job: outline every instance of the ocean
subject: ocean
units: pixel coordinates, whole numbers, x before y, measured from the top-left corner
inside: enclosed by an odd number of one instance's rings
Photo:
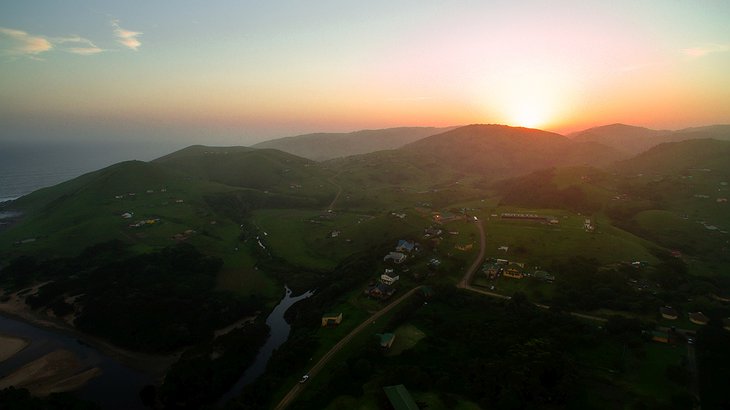
[[[134,159],[148,161],[174,151],[176,148],[169,144],[123,143],[80,142],[48,143],[31,142],[27,143],[18,142],[8,143],[0,142],[0,202],[13,200],[39,189],[58,184],[89,172],[95,171],[116,163]]]

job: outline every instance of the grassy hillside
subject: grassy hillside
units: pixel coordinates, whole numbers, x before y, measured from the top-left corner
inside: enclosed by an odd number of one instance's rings
[[[362,154],[384,150],[395,149],[407,144],[429,136],[437,134],[453,129],[454,127],[441,128],[429,127],[400,127],[396,128],[373,130],[365,130],[348,133],[315,133],[277,139],[263,142],[252,146],[256,148],[273,148],[316,161],[322,161],[335,158]]]
[[[614,168],[617,172],[628,173],[649,173],[662,175],[684,173],[693,169],[708,169],[726,174],[730,172],[730,141],[726,141],[711,139],[697,139],[678,142],[661,144],[633,158],[617,163]]]
[[[153,162],[179,171],[199,179],[215,182],[231,186],[267,190],[289,191],[305,187],[309,194],[324,182],[327,172],[314,162],[297,156],[273,149],[252,149],[244,147],[214,147],[194,146],[160,158]]]

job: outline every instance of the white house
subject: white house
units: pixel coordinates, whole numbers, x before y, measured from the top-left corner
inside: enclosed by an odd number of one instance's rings
[[[388,285],[392,285],[397,281],[399,280],[399,275],[391,276],[387,273],[385,273],[381,275],[381,280],[384,284]]]

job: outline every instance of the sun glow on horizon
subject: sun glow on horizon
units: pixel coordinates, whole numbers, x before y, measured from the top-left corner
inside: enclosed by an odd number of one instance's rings
[[[510,115],[511,123],[516,126],[531,128],[538,128],[546,125],[550,120],[547,108],[534,101],[524,100],[512,107]]]

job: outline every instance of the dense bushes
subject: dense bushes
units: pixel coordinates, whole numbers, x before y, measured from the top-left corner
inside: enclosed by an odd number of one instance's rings
[[[94,246],[75,258],[54,259],[40,262],[24,258],[13,262],[2,271],[2,280],[14,284],[27,283],[31,281],[51,281],[39,289],[38,293],[27,298],[26,302],[33,308],[50,307],[59,316],[71,313],[74,309],[67,299],[75,296],[76,314],[75,324],[80,330],[109,339],[116,344],[136,350],[155,352],[167,352],[199,342],[211,336],[214,330],[261,309],[262,302],[253,298],[241,299],[227,293],[214,291],[216,275],[221,266],[222,260],[201,255],[192,245],[182,244],[143,255],[130,255],[125,245],[120,242],[112,242]]]

